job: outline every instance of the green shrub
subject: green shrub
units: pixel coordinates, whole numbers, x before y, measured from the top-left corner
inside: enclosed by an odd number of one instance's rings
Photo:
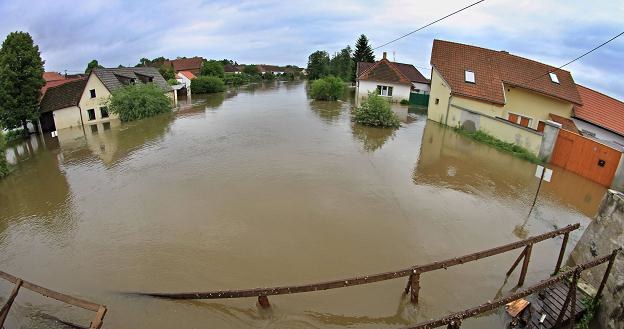
[[[215,76],[221,78],[225,77],[224,76],[224,66],[221,62],[213,60],[207,60],[209,61],[204,61],[200,70],[200,75],[203,76]]]
[[[387,100],[383,97],[371,92],[368,94],[368,98],[363,102],[361,106],[355,109],[354,114],[354,120],[358,123],[371,126],[380,127],[400,127],[400,121],[394,112],[391,110],[390,105]]]
[[[409,105],[409,100],[405,99],[402,99],[400,102],[401,105]]]
[[[160,87],[150,83],[151,84],[138,84],[126,86],[118,90],[113,92],[108,105],[110,112],[118,115],[120,120],[126,122],[153,116],[161,113],[170,112],[172,107],[170,98],[165,95]]]
[[[172,86],[175,85],[181,84],[178,80],[174,79],[171,79],[167,80],[167,83]]]
[[[1,130],[1,126],[0,129],[0,178],[5,176],[8,175],[9,171],[8,166],[6,159],[6,143],[3,132]]]
[[[22,128],[18,128],[13,130],[8,131],[5,135],[5,142],[10,142],[16,140],[27,138],[29,135],[28,131]]]
[[[265,80],[274,80],[276,78],[274,74],[270,72],[264,72],[266,73],[262,74],[262,79]]]
[[[506,142],[499,139],[481,130],[471,132],[462,128],[454,128],[454,130],[462,135],[469,137],[474,140],[491,146],[501,151],[509,153],[520,158],[536,164],[542,163],[542,161],[535,155],[528,150],[518,145],[511,143]]]
[[[210,93],[221,92],[225,90],[225,85],[224,81],[220,78],[215,76],[200,76],[191,81],[191,90],[195,93],[201,94],[202,93]]]
[[[311,86],[310,93],[311,97],[316,100],[337,100],[343,94],[345,85],[344,83],[340,78],[332,76],[328,76],[321,79],[313,81]]]
[[[245,74],[241,73],[235,74],[237,73],[227,73],[225,74],[225,78],[224,80],[225,84],[235,86],[239,86],[249,82],[249,77]]]

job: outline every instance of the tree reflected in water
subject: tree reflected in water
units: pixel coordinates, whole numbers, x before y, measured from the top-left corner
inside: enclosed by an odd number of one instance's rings
[[[386,128],[370,127],[354,123],[352,126],[352,131],[353,135],[358,141],[362,143],[364,150],[368,152],[373,152],[379,150],[389,139],[393,139],[395,135],[396,129],[392,128]]]

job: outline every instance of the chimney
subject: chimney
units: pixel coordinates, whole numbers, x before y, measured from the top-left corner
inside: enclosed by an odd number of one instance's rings
[[[383,59],[386,60],[387,58],[387,53],[385,52],[383,52]]]

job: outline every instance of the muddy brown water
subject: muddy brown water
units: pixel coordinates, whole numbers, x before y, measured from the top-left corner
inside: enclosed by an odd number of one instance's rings
[[[551,183],[544,183],[535,210],[527,217],[537,186],[534,165],[469,140],[426,120],[425,112],[396,106],[403,123],[397,131],[363,127],[350,122],[351,93],[341,102],[315,102],[308,99],[304,82],[256,85],[218,95],[193,97],[194,104],[177,113],[126,124],[117,123],[60,131],[57,139],[35,137],[10,149],[7,157],[14,163],[14,172],[0,183],[0,269],[50,288],[109,306],[104,328],[323,328],[328,327],[397,328],[470,307],[512,290],[517,278],[517,273],[506,283],[504,275],[519,251],[422,276],[421,303],[415,309],[402,294],[406,279],[327,291],[271,297],[272,309],[258,310],[255,298],[203,301],[168,301],[123,294],[132,291],[185,291],[247,288],[315,282],[392,270],[478,251],[577,222],[586,228],[606,189],[572,174],[556,169]],[[55,327],[42,313],[87,325],[92,314],[26,292],[18,298],[7,323],[8,328]],[[531,284],[547,277],[554,267],[561,239],[541,243],[534,248],[527,282]],[[487,327],[503,323],[503,310],[464,322],[467,328]],[[0,296],[7,296],[12,286],[0,281]]]

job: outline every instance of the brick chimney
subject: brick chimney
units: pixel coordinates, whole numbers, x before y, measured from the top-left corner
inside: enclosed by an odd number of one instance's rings
[[[383,59],[386,60],[387,58],[387,52],[383,52]]]

